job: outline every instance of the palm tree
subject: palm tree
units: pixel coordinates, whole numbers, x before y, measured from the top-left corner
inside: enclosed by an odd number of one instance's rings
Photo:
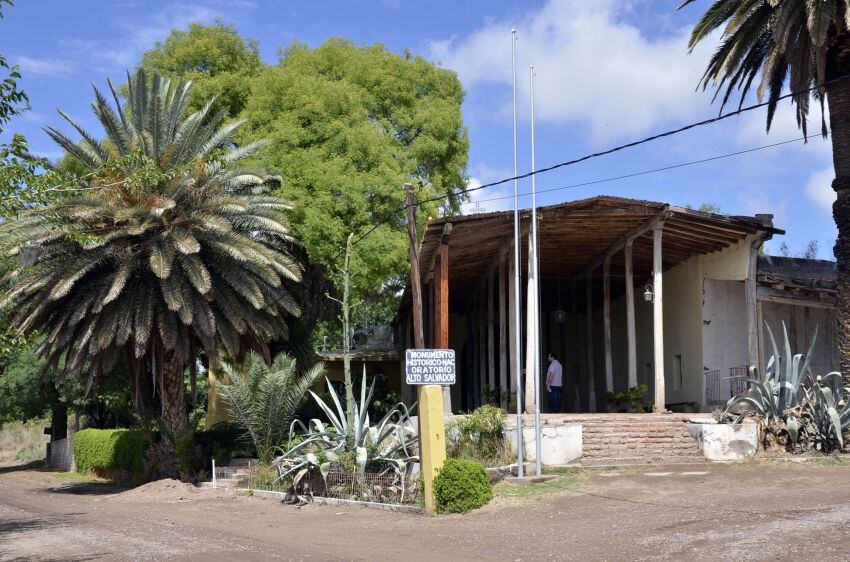
[[[266,342],[287,337],[287,319],[301,314],[293,293],[300,281],[302,267],[294,256],[295,242],[290,235],[283,202],[264,193],[278,180],[235,167],[238,162],[263,147],[261,141],[236,147],[231,140],[242,122],[223,123],[223,117],[211,114],[212,101],[195,114],[185,115],[192,84],[176,83],[140,71],[128,79],[127,105],[123,105],[110,81],[113,107],[95,87],[94,112],[105,130],[106,140],[99,140],[60,111],[82,138],[77,143],[52,126],[45,129],[52,139],[85,167],[87,184],[56,203],[22,212],[19,217],[0,226],[0,249],[27,255],[10,275],[12,287],[2,304],[15,306],[11,324],[21,333],[39,331],[46,336],[40,352],[67,374],[87,372],[89,386],[121,361],[130,366],[138,399],[142,385],[152,387],[161,402],[160,425],[169,441],[188,428],[183,369],[193,368],[202,350],[214,365],[221,356],[239,358],[252,349],[270,360]]]
[[[316,364],[300,375],[296,359],[284,353],[277,355],[269,368],[262,358],[252,353],[246,359],[240,368],[225,362],[223,371],[232,383],[220,387],[221,396],[234,420],[244,428],[254,444],[260,461],[268,465],[273,459],[278,448],[284,445],[299,405],[308,391],[325,372],[324,364]]]
[[[807,134],[807,120],[812,96],[821,104],[821,131],[824,136],[831,134],[835,177],[832,186],[838,195],[832,212],[838,229],[838,236],[834,249],[838,267],[838,315],[841,368],[845,378],[850,379],[850,79],[845,79],[850,73],[850,13],[847,0],[714,0],[694,28],[690,41],[690,49],[725,25],[719,48],[710,60],[701,82],[703,88],[716,87],[725,104],[736,90],[741,91],[741,104],[755,82],[759,100],[768,100],[767,127],[769,131],[783,87],[788,84],[792,92],[798,126]],[[825,122],[823,110],[825,103],[829,109],[829,130]],[[686,0],[679,9],[695,1]]]

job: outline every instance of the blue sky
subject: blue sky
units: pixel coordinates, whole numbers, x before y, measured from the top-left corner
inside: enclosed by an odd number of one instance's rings
[[[175,2],[159,1],[71,2],[18,0],[0,23],[0,51],[22,68],[25,88],[31,96],[32,111],[14,121],[8,131],[25,133],[35,151],[52,158],[59,154],[40,127],[63,124],[54,109],[60,107],[93,129],[90,83],[104,84],[107,76],[120,80],[144,50],[190,22],[210,22],[219,17],[235,25],[243,35],[259,40],[262,58],[274,63],[278,48],[297,40],[315,46],[332,36],[342,36],[359,43],[381,42],[397,52],[407,49],[457,71],[468,92],[464,111],[472,142],[469,171],[472,186],[511,175],[512,161],[510,62],[510,27],[518,27],[520,131],[520,170],[529,170],[528,64],[536,67],[537,159],[538,168],[716,114],[709,95],[694,90],[714,43],[687,54],[688,30],[709,0],[702,0],[680,13],[672,0],[542,0],[520,2],[436,0],[413,2],[401,0],[293,1],[254,1],[248,0]],[[821,258],[831,258],[836,231],[831,216],[831,162],[829,142],[812,136],[807,144],[801,142],[677,170],[548,193],[539,198],[542,205],[603,193],[696,206],[710,201],[729,214],[774,213],[776,225],[789,233],[768,244],[774,251],[784,239],[794,253],[801,252],[809,240],[818,240]],[[790,104],[781,107],[770,135],[765,134],[762,110],[611,156],[543,175],[537,180],[540,191],[753,148],[800,137]],[[511,184],[477,192],[478,208],[492,210],[511,207],[510,193]],[[811,130],[819,130],[819,113],[811,119]]]

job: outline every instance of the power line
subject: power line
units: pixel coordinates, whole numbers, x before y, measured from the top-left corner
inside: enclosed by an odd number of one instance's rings
[[[690,166],[750,153],[798,142],[807,139],[807,137],[799,137],[797,138],[729,153],[652,169],[594,180],[558,187],[539,190],[536,193],[546,193],[616,181]],[[483,199],[479,199],[470,203],[482,203],[502,200],[507,199],[513,199],[514,195],[509,195]],[[532,194],[530,192],[520,193],[520,197]]]
[[[471,188],[430,198],[414,203],[415,206],[433,202],[438,202],[449,198],[500,185],[516,180],[526,179],[534,175],[541,174],[611,154],[700,127],[708,125],[761,108],[783,100],[822,89],[850,78],[850,74],[846,74],[811,87],[786,94],[771,100],[754,104],[726,113],[722,113],[715,117],[692,123],[610,148],[558,163],[526,173],[512,176]],[[365,233],[354,240],[352,246],[356,245],[389,220],[384,220],[375,224]],[[403,204],[398,211],[394,211],[392,214],[406,211],[407,205]],[[339,252],[333,261],[343,254]],[[785,143],[796,142],[796,139]]]

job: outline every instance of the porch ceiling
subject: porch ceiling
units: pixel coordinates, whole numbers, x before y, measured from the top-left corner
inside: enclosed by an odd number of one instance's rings
[[[542,280],[571,280],[626,236],[637,231],[661,213],[665,214],[663,229],[663,261],[665,270],[695,255],[716,252],[760,232],[782,232],[762,222],[760,217],[731,217],[699,212],[655,202],[602,196],[539,208],[540,267]],[[453,224],[449,238],[449,292],[453,311],[464,307],[470,295],[491,268],[497,266],[500,254],[513,245],[514,213],[508,211],[437,219],[428,223],[420,249],[420,263],[424,282],[433,277],[433,263],[446,223]],[[637,279],[650,274],[652,269],[652,236],[650,231],[639,235],[633,242],[634,273]],[[528,259],[528,231],[531,225],[531,212],[527,209],[521,211],[522,246],[521,265],[524,278]],[[624,264],[623,252],[619,251],[612,256],[612,271],[622,271]],[[409,305],[409,285],[403,298],[402,310]],[[601,276],[601,266],[594,273]]]

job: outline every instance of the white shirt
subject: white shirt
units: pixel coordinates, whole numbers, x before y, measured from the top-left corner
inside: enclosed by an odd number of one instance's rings
[[[561,364],[557,359],[553,359],[549,366],[547,375],[547,379],[549,386],[556,387],[562,387],[563,368]],[[551,375],[551,380],[548,376]]]

